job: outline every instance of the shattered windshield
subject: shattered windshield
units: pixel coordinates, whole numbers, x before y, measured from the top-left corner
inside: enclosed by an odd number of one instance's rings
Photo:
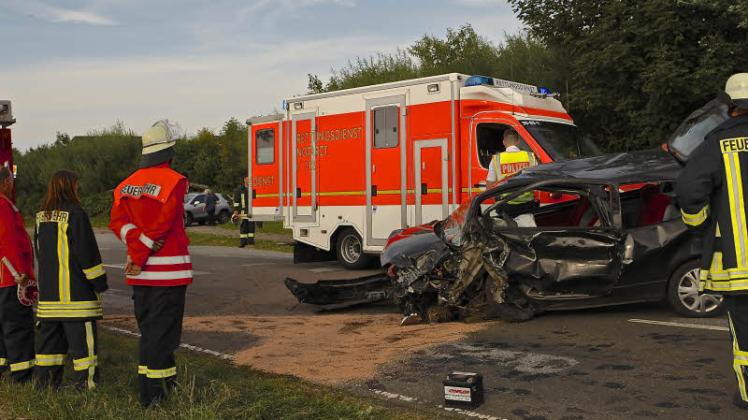
[[[536,120],[520,120],[522,124],[534,138],[551,157],[555,161],[579,158],[593,156],[601,154],[600,149],[589,139],[581,136],[577,127],[570,124],[565,124]]]
[[[728,113],[730,99],[723,91],[719,96],[688,116],[675,131],[668,144],[669,150],[679,161],[683,162],[687,161],[689,156],[703,141],[707,134],[729,118]]]

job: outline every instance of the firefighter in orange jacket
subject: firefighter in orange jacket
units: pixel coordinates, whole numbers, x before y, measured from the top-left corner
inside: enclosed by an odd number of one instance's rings
[[[11,378],[17,382],[25,382],[31,379],[35,361],[33,315],[31,306],[24,306],[19,302],[18,293],[19,284],[24,284],[28,279],[34,279],[33,264],[33,254],[31,242],[25,230],[21,214],[8,197],[13,193],[13,175],[7,167],[0,166],[0,373],[9,369]]]
[[[142,135],[143,148],[140,168],[126,179],[115,190],[109,228],[126,244],[128,261],[125,271],[128,285],[133,286],[134,310],[141,336],[139,350],[138,378],[141,404],[146,407],[166,397],[169,389],[175,385],[176,377],[175,351],[180,343],[185,300],[186,286],[192,282],[192,267],[188,250],[188,241],[183,222],[183,200],[188,188],[188,181],[184,176],[171,169],[170,163],[174,155],[175,140],[180,137],[178,127],[166,121],[159,121]]]

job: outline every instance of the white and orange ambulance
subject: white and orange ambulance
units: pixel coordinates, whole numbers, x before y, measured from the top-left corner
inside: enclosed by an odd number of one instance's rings
[[[282,114],[248,119],[249,142],[250,212],[253,221],[282,221],[284,227],[292,229],[295,242],[295,261],[299,262],[334,257],[350,269],[366,266],[372,255],[379,253],[393,230],[444,218],[463,201],[485,186],[487,169],[494,154],[503,151],[502,136],[506,129],[516,130],[521,136],[521,148],[533,152],[541,163],[598,153],[594,145],[581,139],[571,118],[558,100],[544,88],[482,76],[470,76],[454,73],[285,99]]]

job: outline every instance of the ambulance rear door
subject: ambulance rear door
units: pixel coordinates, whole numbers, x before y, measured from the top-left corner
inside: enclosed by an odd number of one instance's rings
[[[316,120],[317,114],[316,110],[302,110],[293,112],[290,117],[291,131],[290,145],[291,187],[290,193],[291,197],[291,224],[306,223],[314,225],[317,221],[317,159]]]
[[[365,243],[367,247],[385,245],[391,231],[407,226],[407,176],[406,172],[407,146],[406,142],[407,122],[407,113],[406,94],[368,99],[366,103],[366,219],[366,234]]]
[[[264,221],[281,220],[283,212],[282,187],[284,182],[283,141],[282,125],[280,121],[253,124],[249,132],[250,138],[249,144],[250,148],[249,156],[250,160],[249,170],[251,198],[250,203],[250,211],[253,220]]]

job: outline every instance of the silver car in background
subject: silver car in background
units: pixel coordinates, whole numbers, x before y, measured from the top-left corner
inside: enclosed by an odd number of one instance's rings
[[[206,198],[206,193],[192,193],[185,194],[184,205],[185,215],[184,213],[185,226],[190,226],[196,222],[201,225],[207,223]],[[215,193],[218,200],[216,204],[215,219],[217,223],[222,224],[229,223],[231,216],[231,206],[225,197],[219,193]]]

